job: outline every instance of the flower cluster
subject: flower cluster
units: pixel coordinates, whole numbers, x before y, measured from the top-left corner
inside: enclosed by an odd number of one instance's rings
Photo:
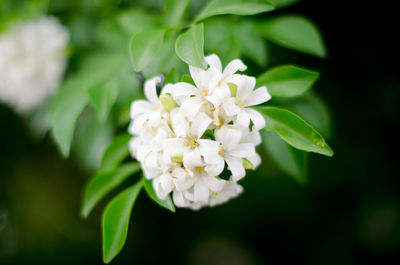
[[[45,17],[38,20],[17,23],[4,32],[0,36],[0,100],[12,106],[18,111],[22,113],[28,112],[43,102],[49,94],[55,91],[58,87],[66,66],[66,58],[65,54],[69,36],[68,31],[60,24],[56,18],[50,17]]]
[[[207,205],[211,206],[225,202],[241,193],[242,188],[237,182],[245,176],[245,169],[253,169],[262,162],[254,147],[261,142],[259,131],[265,126],[265,120],[259,112],[249,107],[263,103],[271,98],[265,86],[255,89],[256,81],[254,77],[235,73],[247,69],[240,59],[232,60],[223,71],[220,59],[215,55],[211,55],[205,58],[209,68],[205,70],[189,66],[190,73],[195,85],[184,82],[164,85],[159,97],[155,86],[161,81],[159,77],[154,78],[145,82],[144,91],[148,100],[138,100],[133,102],[131,106],[131,114],[132,122],[129,128],[129,132],[134,135],[130,143],[130,149],[132,154],[141,164],[146,178],[151,179],[157,195],[160,199],[164,199],[172,192],[174,204],[178,207],[189,207],[193,209],[198,209]],[[226,169],[229,174],[229,178],[225,179],[219,176]]]

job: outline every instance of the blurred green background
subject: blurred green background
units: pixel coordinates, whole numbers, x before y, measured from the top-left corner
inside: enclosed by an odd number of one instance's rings
[[[390,6],[368,6],[355,2],[336,4],[321,1],[304,1],[284,11],[304,14],[316,22],[323,34],[330,54],[328,59],[323,60],[293,52],[271,45],[271,64],[295,63],[321,71],[321,78],[313,88],[330,107],[333,123],[332,135],[327,139],[336,154],[333,158],[310,154],[307,185],[301,186],[277,168],[264,152],[263,163],[255,172],[248,174],[243,183],[245,191],[240,197],[222,206],[195,211],[179,209],[173,214],[157,206],[142,193],[135,204],[126,246],[112,264],[291,264],[389,264],[400,257],[400,189],[399,166],[394,160],[399,144],[397,138],[398,131],[400,80],[398,73],[398,44],[389,39],[395,18],[391,13]],[[91,174],[79,165],[79,155],[67,160],[62,159],[49,136],[39,140],[32,136],[27,122],[2,104],[0,113],[0,264],[101,264],[101,244],[100,215],[106,199],[87,220],[80,219],[79,214],[82,193]],[[85,18],[87,13],[75,14],[71,12],[62,18],[65,23],[74,15]],[[90,47],[90,38],[83,38],[82,47]],[[140,1],[139,5],[151,5],[150,1]],[[68,5],[69,1],[58,1],[60,5]],[[76,54],[71,58],[72,62],[81,56]]]

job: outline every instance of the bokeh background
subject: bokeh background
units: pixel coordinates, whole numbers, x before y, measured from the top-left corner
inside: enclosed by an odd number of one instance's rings
[[[400,258],[400,189],[399,166],[394,157],[399,149],[398,130],[400,82],[398,45],[391,37],[396,31],[396,19],[389,4],[381,5],[368,5],[360,1],[332,2],[306,0],[284,11],[303,14],[315,21],[322,31],[330,54],[328,59],[322,60],[272,46],[273,62],[299,64],[321,70],[321,76],[314,89],[331,109],[333,134],[327,140],[335,151],[333,159],[313,154],[309,158],[308,183],[302,186],[278,169],[263,152],[263,165],[243,180],[245,192],[238,198],[222,206],[196,211],[180,209],[173,214],[157,206],[142,193],[135,204],[126,246],[112,264],[291,264],[391,264]],[[0,264],[101,264],[101,239],[100,218],[106,199],[87,220],[80,219],[79,211],[83,190],[91,175],[80,166],[77,155],[67,160],[62,159],[49,136],[39,140],[32,135],[26,120],[16,115],[10,108],[0,105]]]

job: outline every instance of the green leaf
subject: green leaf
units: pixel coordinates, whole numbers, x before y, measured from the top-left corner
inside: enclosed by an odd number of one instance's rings
[[[62,86],[53,98],[51,102],[50,111],[50,119],[51,131],[55,141],[58,145],[63,156],[67,157],[70,151],[70,147],[77,121],[80,115],[89,102],[88,90],[92,87],[104,82],[114,75],[116,70],[120,70],[121,66],[122,58],[120,54],[108,53],[102,51],[91,55],[84,59],[79,71],[71,76]]]
[[[270,3],[266,1],[248,0],[211,0],[203,9],[194,21],[199,21],[212,16],[219,15],[231,14],[236,15],[252,15],[269,11],[273,10],[274,6]]]
[[[129,141],[131,140],[132,136],[128,134],[124,134],[115,138],[112,143],[108,146],[103,155],[99,171],[107,171],[116,168],[119,164],[129,153]]]
[[[261,38],[253,23],[248,21],[244,21],[235,25],[233,32],[235,34],[236,38],[240,44],[241,48],[243,55],[249,58],[261,66],[265,66],[267,61],[267,49],[265,40]]]
[[[284,66],[279,66],[267,71],[261,75],[257,79],[257,86],[267,86],[269,93],[273,96],[288,97],[292,97],[300,95],[307,91],[314,83],[319,77],[319,73],[291,65]]]
[[[204,56],[204,37],[203,24],[196,24],[183,33],[178,36],[175,43],[175,51],[177,55],[181,60],[190,65],[193,66],[205,69],[207,65],[206,64]]]
[[[78,126],[75,132],[75,139],[73,142],[73,153],[81,167],[91,173],[99,168],[103,153],[112,140],[114,128],[111,121],[103,122],[99,121],[97,113],[94,110],[90,109],[83,113]]]
[[[61,87],[59,91],[53,99],[50,109],[50,120],[52,136],[58,145],[63,156],[68,157],[70,151],[70,147],[76,123],[80,115],[88,104],[89,100],[85,90],[81,89],[80,90],[82,82],[77,79],[69,81]]]
[[[175,212],[175,207],[170,196],[168,195],[167,199],[163,200],[159,199],[155,192],[153,187],[152,185],[152,181],[147,179],[143,176],[142,178],[145,190],[146,190],[146,192],[151,199],[159,205],[171,211],[171,212]]]
[[[118,194],[107,206],[104,212],[103,217],[102,225],[103,231],[103,261],[108,264],[121,250],[126,240],[131,212],[135,201],[142,187],[142,183],[140,180],[138,183],[131,187]]]
[[[331,136],[331,117],[330,112],[328,108],[321,99],[314,94],[309,91],[298,97],[294,98],[273,98],[274,103],[278,103],[285,108],[299,115],[323,135],[328,138]]]
[[[89,89],[89,95],[91,102],[95,108],[98,113],[99,118],[103,123],[107,119],[111,109],[115,102],[118,96],[119,89],[117,81],[111,81],[106,83],[95,86]]]
[[[157,54],[160,50],[163,44],[164,34],[164,30],[158,29],[151,29],[140,32],[133,36],[130,42],[130,56],[133,67],[136,72],[140,72],[148,65],[149,65],[152,60]]]
[[[273,107],[258,107],[257,109],[264,115],[266,122],[266,129],[270,131],[274,131],[284,140],[289,144],[298,149],[310,152],[314,152],[328,156],[332,156],[333,152],[321,135],[306,122],[294,113],[284,109]]]
[[[267,130],[260,130],[263,137],[263,144],[266,151],[275,163],[286,173],[291,176],[300,183],[304,183],[306,180],[305,168],[306,162],[306,152],[293,148],[285,142],[275,133],[266,131]]]
[[[275,7],[276,9],[281,8],[283,8],[294,4],[300,1],[298,0],[269,0]]]
[[[260,32],[268,39],[275,43],[284,47],[308,54],[323,58],[327,57],[327,52],[321,35],[317,27],[307,18],[297,15],[283,15],[270,19],[259,25]]]
[[[239,43],[235,36],[233,34],[229,34],[227,38],[221,40],[211,51],[219,56],[221,60],[223,65],[227,65],[230,61],[239,57],[240,57],[240,52],[241,52]]]
[[[190,0],[167,0],[166,2],[166,6],[167,8],[165,14],[164,24],[172,27],[176,27],[179,26],[183,19],[184,14],[188,7],[190,2]]]
[[[123,182],[126,178],[140,170],[140,164],[136,162],[132,162],[124,165],[116,169],[109,171],[99,173],[90,181],[85,190],[83,202],[81,210],[81,216],[85,218],[88,216],[96,204],[107,194],[113,189]]]

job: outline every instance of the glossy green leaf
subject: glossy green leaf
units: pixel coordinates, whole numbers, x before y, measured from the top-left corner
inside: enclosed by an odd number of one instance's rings
[[[108,264],[121,250],[126,240],[131,212],[135,201],[142,187],[142,183],[140,180],[138,183],[131,187],[118,194],[107,206],[103,214],[102,228],[103,230],[103,261]]]
[[[192,66],[198,67],[203,69],[207,67],[204,57],[204,35],[203,24],[196,24],[191,27],[186,31],[178,36],[175,43],[175,51],[178,57],[183,61]]]
[[[110,77],[114,75],[116,70],[121,68],[121,64],[123,57],[119,54],[99,52],[88,56],[83,60],[84,62],[79,71],[70,77],[62,86],[53,98],[51,102],[50,111],[50,118],[51,132],[63,156],[66,157],[69,155],[71,143],[75,129],[76,123],[80,115],[89,102],[88,90],[92,87],[107,81]]]
[[[121,166],[119,168],[104,172],[99,173],[90,181],[85,190],[82,208],[81,209],[81,216],[85,218],[88,216],[96,204],[107,194],[113,189],[123,182],[126,178],[140,170],[140,164],[136,162],[132,162]]]
[[[99,171],[107,171],[116,168],[123,160],[129,153],[129,141],[131,140],[132,136],[128,134],[124,134],[115,138],[112,143],[108,146],[103,155]]]
[[[164,30],[158,29],[151,29],[140,32],[133,36],[130,42],[130,56],[133,67],[136,72],[140,72],[148,65],[149,65],[152,60],[157,54],[160,50],[163,44],[164,34]]]
[[[75,79],[69,81],[63,86],[60,89],[53,100],[50,110],[50,122],[52,130],[51,130],[53,137],[57,144],[63,156],[68,157],[70,151],[70,147],[74,132],[76,123],[80,115],[89,102],[89,98],[83,89],[79,89],[83,83],[79,80]]]
[[[110,121],[100,122],[97,114],[92,108],[83,113],[75,132],[75,138],[72,145],[72,151],[78,162],[83,169],[90,173],[97,170],[101,161],[103,153],[112,140],[114,131],[113,123]]]
[[[266,1],[256,0],[210,0],[202,10],[195,20],[195,21],[199,21],[212,16],[219,15],[231,14],[238,15],[252,15],[269,11],[273,10],[274,6],[270,3]]]
[[[257,86],[267,86],[269,93],[273,96],[288,97],[292,97],[300,95],[310,89],[319,76],[319,73],[291,65],[287,65],[283,66],[279,66],[269,70],[261,75],[257,79]]]
[[[276,9],[286,7],[294,4],[300,1],[298,0],[270,0],[270,2],[274,5]]]
[[[273,98],[274,103],[277,103],[287,109],[292,111],[300,116],[323,135],[328,138],[331,136],[331,116],[330,112],[328,108],[321,99],[314,94],[309,91],[298,97],[294,98]]]
[[[265,22],[259,25],[259,30],[266,38],[279,45],[301,52],[323,58],[327,57],[327,52],[321,35],[316,25],[308,19],[304,17],[296,15],[281,15],[268,20]]]
[[[190,2],[190,0],[166,0],[166,6],[167,8],[165,14],[164,24],[172,27],[176,27],[179,26],[183,19],[184,14],[187,9]]]
[[[261,38],[256,28],[252,23],[248,21],[243,21],[245,22],[238,23],[235,27],[233,31],[241,47],[241,51],[243,55],[249,58],[261,66],[265,66],[267,61],[267,49],[265,40]]]
[[[333,152],[321,135],[306,122],[295,114],[287,110],[275,107],[258,107],[257,109],[264,115],[266,122],[266,129],[270,131],[275,131],[281,138],[294,147],[301,150],[322,154],[328,156],[332,156]]]
[[[276,133],[267,131],[268,130],[262,130],[261,132],[263,139],[263,145],[266,151],[271,158],[279,167],[283,171],[294,178],[300,183],[304,183],[306,180],[306,175],[305,173],[306,169],[305,164],[306,166],[306,153],[303,151],[294,148],[289,145],[279,137]]]
[[[107,119],[112,107],[117,99],[119,90],[118,83],[115,81],[111,81],[106,83],[97,85],[89,89],[89,94],[90,100],[93,105],[98,113],[99,118],[103,123]]]
[[[147,179],[143,176],[142,178],[144,187],[146,191],[146,192],[151,199],[159,205],[173,212],[175,212],[175,207],[169,194],[167,198],[168,199],[163,200],[159,199],[155,192],[153,187],[152,185],[152,181]]]

